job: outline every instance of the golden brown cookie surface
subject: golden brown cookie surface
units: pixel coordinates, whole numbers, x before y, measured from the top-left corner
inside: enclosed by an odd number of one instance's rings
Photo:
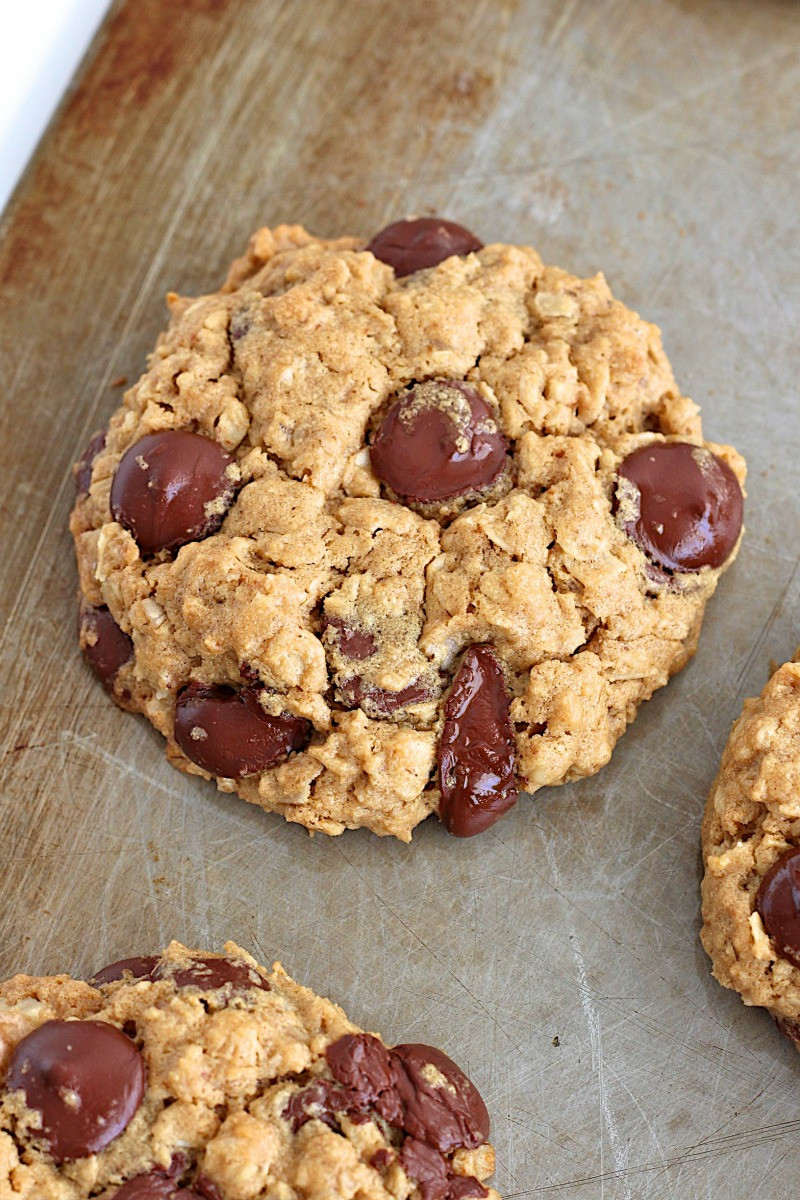
[[[637,707],[692,657],[706,603],[735,552],[741,520],[742,459],[731,448],[704,445],[697,407],[678,391],[656,330],[614,299],[601,275],[585,281],[543,264],[531,248],[494,244],[418,268],[437,231],[425,228],[399,274],[353,238],[327,242],[286,226],[257,232],[220,292],[194,300],[172,297],[172,320],[143,375],[78,469],[79,495],[72,518],[85,610],[80,643],[119,703],[145,714],[168,739],[168,756],[183,770],[215,776],[220,786],[304,826],[332,834],[360,826],[404,839],[445,797],[448,828],[463,835],[483,829],[512,804],[516,792],[592,774],[603,766]]]

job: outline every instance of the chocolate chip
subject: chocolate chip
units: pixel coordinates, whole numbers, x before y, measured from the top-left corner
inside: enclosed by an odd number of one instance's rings
[[[392,692],[366,684],[361,676],[354,676],[347,680],[339,687],[338,692],[341,702],[348,707],[361,707],[368,715],[379,719],[391,715],[400,710],[431,699],[434,693],[430,686],[419,683],[413,683],[397,692]]]
[[[330,1069],[337,1080],[345,1089],[347,1111],[352,1114],[373,1107],[388,1123],[398,1126],[402,1124],[402,1111],[394,1086],[394,1076],[390,1053],[379,1039],[370,1034],[345,1035],[327,1047],[326,1056]]]
[[[394,1154],[387,1148],[381,1148],[372,1155],[369,1161],[371,1166],[376,1170],[383,1172],[394,1160]]]
[[[224,686],[191,682],[178,694],[174,723],[174,738],[186,757],[211,774],[220,777],[238,779],[260,772],[286,759],[290,753],[304,747],[310,739],[312,726],[306,719],[285,714],[277,716],[267,714],[258,700],[259,688],[247,687],[237,690]]]
[[[79,642],[85,658],[107,690],[113,693],[118,671],[134,657],[134,648],[132,640],[117,624],[107,607],[95,607],[82,603],[79,612]]]
[[[433,267],[451,256],[468,254],[482,249],[482,244],[470,231],[455,223],[438,217],[425,217],[399,221],[392,223],[376,234],[367,248],[375,257],[394,268],[395,274],[399,277],[408,275],[422,269]]]
[[[206,1175],[200,1173],[194,1181],[194,1187],[198,1193],[199,1200],[224,1200],[221,1189]],[[185,1200],[182,1196],[180,1200]]]
[[[400,1152],[400,1162],[407,1175],[416,1182],[423,1200],[444,1200],[448,1190],[448,1170],[446,1161],[440,1152],[427,1144],[414,1138],[406,1138]]]
[[[407,1138],[403,1144],[400,1154],[400,1162],[407,1175],[417,1182],[423,1200],[460,1200],[467,1197],[488,1197],[488,1191],[475,1177],[458,1175],[451,1171],[448,1162],[439,1151],[414,1138]]]
[[[704,448],[680,442],[664,443],[655,442],[639,448],[619,465],[618,474],[622,482],[618,486],[615,507],[624,530],[633,541],[659,565],[670,570],[687,572],[720,567],[733,551],[741,530],[743,514],[743,494],[733,471],[725,462]]]
[[[160,960],[157,956],[138,956],[119,960],[108,965],[96,972],[90,981],[92,986],[99,987],[122,979],[127,977],[132,980],[145,978],[150,980],[154,969]]]
[[[450,1173],[448,1177],[448,1187],[447,1200],[462,1200],[467,1197],[486,1198],[489,1194],[488,1189],[476,1178],[472,1176],[463,1176]]]
[[[772,940],[778,955],[800,968],[800,849],[792,848],[787,851],[776,861],[763,878],[756,895],[756,907],[767,933]]]
[[[284,1119],[289,1122],[294,1133],[310,1120],[317,1119],[336,1131],[339,1127],[334,1114],[348,1112],[348,1098],[342,1090],[327,1080],[319,1080],[302,1090],[293,1094],[281,1114]]]
[[[110,502],[113,518],[132,533],[142,553],[153,554],[163,550],[174,550],[191,541],[207,537],[218,529],[233,498],[235,470],[230,456],[212,439],[184,430],[172,430],[148,435],[137,442],[122,456],[111,485]]]
[[[394,1085],[390,1053],[381,1041],[372,1034],[344,1035],[326,1048],[326,1059],[333,1075],[353,1096],[358,1107],[365,1108],[376,1103],[384,1092],[392,1091]]]
[[[105,446],[106,440],[106,434],[103,430],[93,435],[85,449],[75,469],[75,477],[76,491],[79,496],[88,493],[91,482],[93,464],[95,459]]]
[[[123,1132],[139,1107],[144,1093],[145,1073],[143,1060],[135,1044],[114,1026],[100,1021],[71,1021],[49,1020],[21,1040],[12,1055],[6,1078],[7,1091],[23,1091],[28,1107],[41,1113],[41,1136],[56,1163],[61,1163],[99,1152]]]
[[[332,637],[340,653],[346,658],[361,661],[372,656],[376,650],[376,643],[372,634],[360,629],[346,625],[340,618],[324,616],[324,630],[333,630]]]
[[[476,1148],[488,1140],[490,1128],[488,1112],[478,1091],[456,1064],[439,1049],[419,1044],[405,1044],[394,1047],[391,1053],[395,1087],[403,1112],[402,1126],[411,1136],[444,1153],[461,1147]]]
[[[469,837],[486,829],[515,804],[518,796],[515,780],[515,749],[510,717],[510,702],[502,670],[490,645],[477,645],[468,650],[457,673],[444,709],[444,724],[438,748],[439,780],[441,795],[439,814],[448,831],[459,837]]]
[[[157,1169],[150,1172],[139,1175],[126,1182],[113,1196],[110,1200],[203,1200],[201,1193],[178,1185],[162,1171]]]
[[[153,973],[153,980],[171,979],[177,988],[194,987],[207,992],[223,988],[229,985],[235,991],[252,989],[271,990],[269,982],[256,970],[246,963],[232,961],[223,957],[198,955],[193,957],[190,966],[182,966],[169,961],[159,961]]]
[[[456,381],[434,380],[416,386],[391,406],[370,448],[371,466],[377,477],[403,499],[423,504],[452,499],[466,494],[484,492],[498,477],[505,467],[508,444],[491,409],[482,397],[468,384]]]

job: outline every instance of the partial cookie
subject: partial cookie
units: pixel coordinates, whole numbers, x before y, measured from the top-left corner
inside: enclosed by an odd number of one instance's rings
[[[676,386],[657,331],[613,298],[601,275],[585,281],[548,266],[528,247],[485,245],[454,223],[427,218],[394,223],[371,241],[316,239],[297,226],[259,231],[220,292],[193,300],[170,296],[172,318],[143,375],[75,469],[79,494],[72,517],[82,591],[80,644],[117,703],[145,714],[165,736],[172,763],[308,828],[334,834],[360,826],[409,841],[413,827],[434,810],[459,837],[482,831],[513,805],[518,795],[600,770],[639,706],[693,655],[706,603],[739,544],[744,463],[732,448],[704,443],[697,407]]]
[[[441,1050],[414,1043],[387,1048],[378,1036],[359,1031],[336,1005],[293,982],[277,963],[269,973],[231,942],[222,956],[189,950],[174,941],[161,956],[130,958],[103,968],[88,984],[63,975],[44,979],[19,975],[0,985],[0,1200],[328,1200],[461,1200],[468,1197],[500,1197],[482,1183],[495,1169],[486,1108],[474,1085]]]
[[[720,769],[708,799],[702,831],[704,871],[702,944],[712,959],[714,976],[725,986],[738,991],[747,1005],[765,1006],[774,1016],[781,1031],[800,1044],[800,660],[780,666],[758,698],[747,700],[725,748]]]

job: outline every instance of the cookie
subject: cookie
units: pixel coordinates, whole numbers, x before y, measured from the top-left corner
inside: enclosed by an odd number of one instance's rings
[[[482,1183],[495,1169],[486,1106],[471,1081],[443,1051],[417,1043],[387,1047],[377,1035],[361,1032],[334,1003],[295,983],[277,963],[269,973],[231,942],[223,955],[192,951],[174,941],[160,956],[128,958],[103,968],[88,983],[61,975],[44,979],[20,974],[0,985],[0,1199],[5,1200],[246,1200],[465,1200],[469,1197],[500,1198]]]
[[[781,665],[758,698],[745,701],[743,713],[733,728],[707,803],[702,830],[704,877],[702,885],[702,943],[712,960],[714,976],[725,986],[738,991],[746,1004],[765,1007],[775,1018],[781,1031],[800,1044],[800,660]]]
[[[694,654],[705,605],[740,542],[744,464],[734,449],[704,442],[697,408],[676,386],[657,330],[613,298],[602,276],[584,280],[544,264],[528,246],[488,245],[455,223],[427,218],[395,223],[371,239],[321,240],[294,226],[259,230],[220,291],[194,300],[170,295],[171,320],[142,376],[76,466],[78,496],[71,519],[81,582],[80,643],[88,660],[119,705],[145,714],[164,735],[172,763],[310,829],[332,834],[360,826],[408,841],[415,826],[434,811],[457,837],[483,831],[514,804],[519,793],[593,774],[603,766],[638,707]]]

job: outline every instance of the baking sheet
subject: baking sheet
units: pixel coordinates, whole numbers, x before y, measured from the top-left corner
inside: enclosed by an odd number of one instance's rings
[[[698,940],[699,816],[732,720],[798,640],[800,505],[798,498],[800,254],[796,235],[800,8],[791,0],[483,0],[465,7],[436,0],[130,0],[115,7],[0,227],[2,562],[3,799],[0,811],[0,972],[88,972],[115,957],[154,950],[171,937],[214,948],[228,936],[343,1004],[352,1018],[394,1040],[437,1042],[469,1071],[489,1105],[499,1160],[495,1184],[506,1197],[795,1199],[800,1181],[797,1054],[766,1018],[714,984]],[[706,436],[735,443],[750,461],[746,542],[710,607],[696,661],[645,708],[600,776],[528,799],[483,837],[460,843],[429,820],[406,847],[362,832],[317,839],[167,767],[161,740],[144,721],[116,711],[79,660],[74,641],[75,573],[66,523],[72,496],[70,465],[118,402],[120,376],[135,379],[164,319],[163,292],[209,290],[258,224],[298,220],[323,236],[372,230],[413,211],[446,213],[490,240],[531,241],[547,260],[587,275],[602,267],[619,297],[660,324],[679,382],[703,407]]]

